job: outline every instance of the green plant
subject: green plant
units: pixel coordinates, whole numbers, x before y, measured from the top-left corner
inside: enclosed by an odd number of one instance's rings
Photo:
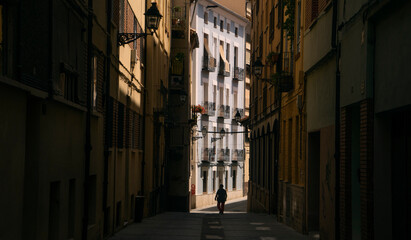
[[[283,0],[284,5],[285,9],[285,13],[286,19],[283,24],[284,31],[285,29],[286,31],[286,35],[289,40],[293,40],[294,38],[294,32],[295,12],[295,0]]]

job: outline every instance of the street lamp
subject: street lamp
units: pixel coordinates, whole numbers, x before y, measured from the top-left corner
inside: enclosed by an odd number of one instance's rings
[[[157,7],[157,3],[156,2],[152,2],[152,6],[148,9],[146,13],[144,13],[145,16],[146,26],[150,33],[143,33],[145,32],[137,33],[119,33],[118,36],[118,42],[119,46],[121,46],[127,44],[147,35],[151,35],[158,29],[160,20],[163,16],[160,13]]]
[[[235,115],[235,120],[238,124],[239,123],[241,119],[241,115],[239,111],[237,109],[237,113]]]
[[[261,59],[257,59],[253,64],[253,69],[254,75],[258,77],[259,79],[262,75],[262,70],[264,66],[262,63]]]
[[[194,141],[199,140],[197,139],[205,138],[207,134],[207,129],[204,125],[201,130],[202,136],[193,136],[192,139]],[[196,131],[196,130],[197,129],[193,130]]]
[[[220,132],[218,133],[220,133],[220,137],[218,138],[211,138],[211,142],[215,142],[216,141],[224,138],[225,134],[225,130],[222,128]]]

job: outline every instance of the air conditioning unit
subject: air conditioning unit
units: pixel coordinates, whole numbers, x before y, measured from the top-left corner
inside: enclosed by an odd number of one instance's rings
[[[136,49],[132,49],[131,52],[131,68],[135,68],[134,67],[137,62],[137,51]]]

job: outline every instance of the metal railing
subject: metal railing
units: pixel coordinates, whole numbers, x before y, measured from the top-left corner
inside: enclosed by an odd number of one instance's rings
[[[226,64],[220,57],[220,62],[218,71],[218,75],[224,76],[225,77],[229,77],[230,75],[230,66],[229,62],[227,67]]]
[[[230,160],[230,149],[226,148],[227,149],[218,149],[218,161],[223,162],[229,162]]]
[[[203,148],[202,151],[201,155],[201,159],[202,161],[213,162],[215,161],[215,155],[216,153],[215,148]]]
[[[216,67],[216,59],[213,57],[207,56],[209,55],[204,55],[203,60],[203,64],[202,69],[206,71],[213,72],[215,71]]]
[[[211,116],[215,116],[216,109],[216,105],[215,102],[208,102],[208,115]]]
[[[243,154],[245,154],[244,149],[233,149],[232,152],[232,161],[243,161],[245,159],[245,155]]]
[[[244,76],[245,72],[243,68],[235,67],[234,66],[234,70],[233,79],[235,80],[242,81],[244,80]]]

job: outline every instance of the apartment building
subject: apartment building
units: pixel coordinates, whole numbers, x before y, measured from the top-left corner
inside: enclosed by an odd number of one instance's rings
[[[156,32],[136,39],[136,35],[149,32],[145,24],[145,13],[152,5],[151,1],[136,1],[86,0],[24,1],[1,1],[0,6],[0,79],[0,156],[2,197],[0,201],[0,239],[103,239],[138,218],[136,214],[147,216],[165,210],[166,201],[165,180],[165,140],[163,116],[166,96],[158,94],[167,90],[170,47],[170,1],[162,1],[157,5],[159,12],[164,18]],[[144,205],[135,209],[137,195],[145,198]],[[157,71],[160,63],[162,71]]]
[[[214,204],[214,195],[221,183],[228,192],[228,198],[232,199],[243,196],[244,146],[244,129],[234,120],[237,113],[244,117],[244,87],[245,65],[245,30],[247,19],[214,1],[200,0],[192,7],[193,17],[191,27],[198,35],[200,47],[192,52],[192,69],[191,102],[193,106],[201,105],[204,109],[201,116],[197,118],[197,130],[193,135],[192,153],[194,157],[191,168],[191,181],[195,189],[195,197],[191,198],[195,201],[197,207]],[[201,132],[205,127],[207,134],[203,136]],[[193,113],[194,118],[199,114]]]

